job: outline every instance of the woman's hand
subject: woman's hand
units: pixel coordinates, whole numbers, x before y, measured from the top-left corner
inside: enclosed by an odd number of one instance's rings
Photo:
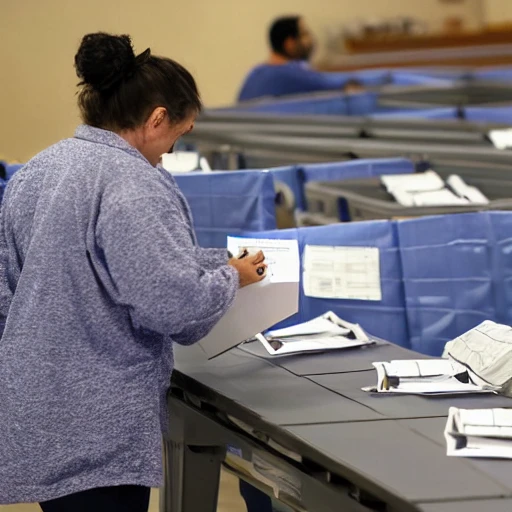
[[[262,251],[260,251],[254,255],[245,255],[240,258],[231,258],[228,262],[228,264],[234,267],[239,273],[239,278],[240,288],[263,280],[266,274],[267,265],[264,263],[265,257]]]

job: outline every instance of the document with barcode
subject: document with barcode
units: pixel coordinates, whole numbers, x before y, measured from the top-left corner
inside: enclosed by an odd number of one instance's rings
[[[380,260],[379,249],[374,247],[351,247],[319,246],[307,245],[304,252],[303,265],[303,280],[304,294],[310,297],[378,301],[382,300],[382,294],[380,276]]]

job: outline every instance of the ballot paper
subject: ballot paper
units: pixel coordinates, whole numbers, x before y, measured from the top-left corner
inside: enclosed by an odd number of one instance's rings
[[[250,254],[254,254],[261,250],[265,256],[265,262],[268,267],[267,272],[269,279],[272,283],[281,283],[299,281],[300,275],[300,268],[298,248],[297,240],[258,239],[235,237],[228,237],[227,248],[230,253],[234,255],[240,254],[245,249]]]
[[[381,177],[381,182],[400,205],[407,207],[446,206],[456,206],[472,204],[488,204],[489,200],[475,187],[467,185],[459,175],[450,175],[445,183],[441,177],[433,171],[428,171],[423,173],[399,175],[385,175]]]
[[[388,362],[373,362],[377,372],[377,387],[362,388],[366,391],[382,393],[394,393],[428,395],[483,393],[495,392],[493,388],[482,387],[472,382],[465,367],[448,359],[427,359],[423,360],[396,360]]]
[[[487,320],[446,344],[443,355],[463,365],[468,371],[473,382],[482,385],[493,385],[503,394],[512,395],[512,327]]]
[[[457,175],[452,175],[447,178],[446,182],[449,187],[461,198],[465,198],[472,204],[487,204],[490,202],[485,195],[476,187],[467,185],[461,177]]]
[[[380,260],[379,249],[375,247],[343,247],[306,245],[304,252],[303,286],[305,295],[310,297],[378,301],[382,300],[382,294],[380,276]]]
[[[497,149],[503,150],[508,149],[512,147],[512,128],[507,128],[505,129],[501,129],[491,130],[488,135],[489,138],[493,144]]]
[[[389,193],[393,193],[396,189],[408,192],[421,192],[437,190],[444,188],[445,184],[441,177],[435,172],[431,170],[421,173],[394,175],[385,175],[381,176],[381,182]]]
[[[369,345],[374,343],[359,325],[344,321],[332,312],[327,313],[310,321],[285,328],[256,335],[256,339],[261,342],[264,347],[271,356],[276,356],[337,350]]]
[[[413,195],[413,200],[414,206],[420,207],[423,206],[452,206],[467,205],[471,202],[466,198],[457,196],[454,192],[446,188],[440,190],[417,193]]]
[[[251,251],[263,250],[269,267],[266,277],[261,281],[238,290],[234,303],[228,311],[207,336],[200,341],[199,345],[210,360],[219,355],[292,315],[298,311],[300,266],[298,244],[296,240],[273,240],[234,238],[228,238],[228,251],[237,256],[245,247]]]
[[[447,456],[498,458],[512,459],[512,409],[475,409],[469,410],[450,407],[444,435],[447,442]]]

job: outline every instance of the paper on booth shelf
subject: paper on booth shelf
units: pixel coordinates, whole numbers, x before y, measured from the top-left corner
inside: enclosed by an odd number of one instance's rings
[[[267,275],[263,281],[238,290],[234,303],[223,318],[219,321],[209,334],[198,343],[209,359],[216,357],[246,340],[252,338],[258,333],[266,330],[273,325],[298,312],[299,290],[299,257],[298,244],[296,240],[269,240],[237,238],[228,238],[228,250],[233,254],[238,254],[241,248],[263,249],[269,267]]]
[[[451,407],[449,411],[448,418],[444,433],[447,444],[447,456],[502,458],[512,458],[512,409],[480,409],[468,410]]]
[[[407,192],[417,192],[438,190],[444,188],[444,183],[441,177],[435,172],[431,170],[422,173],[395,175],[385,175],[381,176],[381,183],[386,187],[387,191],[391,193],[397,189]]]
[[[372,247],[339,247],[306,245],[304,253],[303,285],[305,295],[310,297],[340,299],[348,299],[378,301],[382,300],[382,294],[380,278],[380,266],[379,249]]]
[[[468,199],[469,202],[473,204],[486,204],[490,203],[486,196],[476,187],[467,185],[461,177],[457,175],[450,175],[446,181],[447,185],[449,185],[454,192],[460,197]]]
[[[419,207],[422,206],[451,206],[466,205],[470,203],[469,200],[463,197],[459,197],[450,190],[444,187],[442,190],[430,191],[418,193],[413,196],[414,205]]]
[[[491,130],[488,135],[490,140],[497,149],[503,150],[508,149],[512,147],[512,129],[510,128],[503,129]]]

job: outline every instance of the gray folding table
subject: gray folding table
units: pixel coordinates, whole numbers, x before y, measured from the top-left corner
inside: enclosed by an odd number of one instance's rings
[[[372,361],[421,357],[417,354],[390,344],[380,344],[371,348],[282,358],[269,358],[255,344],[231,351],[209,362],[197,347],[178,347],[176,357],[177,363],[168,400],[170,416],[169,432],[165,440],[165,486],[161,495],[161,510],[167,512],[214,512],[216,508],[221,463],[229,462],[225,455],[228,446],[245,461],[262,460],[295,484],[296,492],[286,491],[279,498],[300,509],[315,512],[382,510],[468,512],[483,510],[492,512],[510,510],[512,498],[512,461],[478,461],[447,457],[442,433],[449,407],[504,407],[512,405],[511,399],[495,396],[454,397],[438,399],[409,396],[377,396],[365,393],[359,388],[376,383],[376,375],[371,366]],[[239,476],[252,482],[250,475],[238,472]]]

